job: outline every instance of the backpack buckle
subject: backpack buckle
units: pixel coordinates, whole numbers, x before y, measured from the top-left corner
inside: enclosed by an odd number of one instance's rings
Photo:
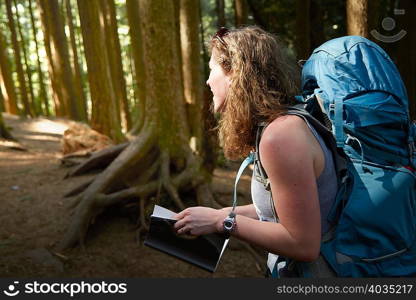
[[[335,103],[330,103],[328,109],[328,114],[331,120],[334,120],[335,110]]]

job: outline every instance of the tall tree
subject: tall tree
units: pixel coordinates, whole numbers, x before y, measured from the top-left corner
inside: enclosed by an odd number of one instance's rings
[[[39,95],[41,103],[43,103],[43,110],[41,109],[48,117],[51,114],[48,101],[48,96],[45,85],[44,76],[42,69],[41,64],[39,53],[39,47],[37,39],[37,28],[35,22],[35,18],[33,10],[33,5],[32,0],[29,0],[29,10],[31,22],[32,32],[33,36],[33,40],[35,44],[36,53],[37,61],[37,69],[39,88]]]
[[[142,35],[140,24],[141,21],[139,13],[139,0],[126,0],[127,14],[128,22],[130,31],[129,34],[131,42],[131,49],[134,63],[135,75],[136,75],[135,79],[137,95],[139,106],[138,108],[139,116],[134,125],[134,128],[131,129],[132,133],[137,133],[144,124],[146,91],[145,83],[146,81],[145,67],[143,50]]]
[[[88,77],[90,88],[92,104],[91,123],[92,128],[110,137],[117,142],[123,140],[120,124],[116,115],[116,98],[112,82],[111,71],[109,65],[109,60],[106,49],[105,39],[103,27],[104,25],[102,11],[100,7],[100,0],[89,0],[91,1],[78,0],[78,4],[80,20],[88,72]]]
[[[296,35],[295,39],[296,51],[298,59],[307,59],[310,54],[311,37],[310,22],[310,7],[311,5],[310,0],[296,0]]]
[[[123,70],[121,50],[117,27],[116,9],[114,0],[101,0],[103,10],[105,25],[106,41],[110,66],[113,85],[115,92],[117,107],[121,114],[121,119],[126,129],[130,130],[132,126],[131,121],[127,97],[126,87],[126,83]]]
[[[7,52],[7,48],[5,38],[4,40],[3,34],[0,29],[0,90],[4,101],[5,111],[12,114],[18,114],[17,99],[16,90],[12,74],[12,70]]]
[[[9,140],[14,140],[13,136],[10,133],[5,125],[1,111],[0,112],[0,138],[6,139]]]
[[[17,38],[16,27],[12,10],[12,0],[6,0],[6,7],[8,19],[8,24],[11,34],[12,42],[15,58],[15,62],[18,78],[20,97],[23,105],[23,109],[22,113],[26,116],[32,116],[30,108],[27,90],[27,86],[25,77],[22,63],[20,46]]]
[[[225,5],[224,0],[216,0],[216,4],[217,20],[217,26],[218,28],[223,27],[226,25],[225,10]]]
[[[324,13],[321,0],[310,0],[310,6],[309,15],[310,23],[309,27],[310,35],[310,49],[311,51],[320,45],[325,42],[326,38],[325,39],[324,26]],[[311,54],[309,52],[306,57]],[[298,14],[297,17],[298,19]]]
[[[238,27],[243,25],[247,25],[248,21],[248,5],[247,0],[236,0],[234,1],[235,9],[235,26]]]
[[[73,201],[76,206],[72,221],[66,235],[59,248],[67,248],[84,239],[86,231],[92,219],[106,207],[130,199],[139,199],[142,225],[145,221],[144,216],[145,207],[153,205],[149,199],[160,192],[166,193],[179,209],[183,209],[185,205],[180,196],[180,192],[185,190],[190,191],[195,190],[199,205],[208,205],[214,203],[201,168],[201,160],[192,151],[189,146],[190,132],[187,122],[182,85],[180,78],[181,69],[177,49],[171,45],[176,45],[175,16],[173,1],[167,0],[140,0],[140,10],[146,73],[146,110],[144,124],[138,136],[125,148],[118,146],[101,154],[101,159],[110,153],[117,153],[123,150],[107,168]],[[84,171],[89,162],[78,167]],[[97,162],[99,154],[93,159]]]
[[[59,5],[58,0],[50,0],[46,1],[42,0],[38,0],[39,7],[41,12],[41,19],[43,24],[45,40],[45,43],[49,44],[48,58],[52,73],[50,75],[52,82],[52,86],[61,106],[65,108],[61,112],[75,120],[81,120],[81,114],[79,110],[79,106],[80,101],[75,90],[75,84],[70,63],[68,47],[67,41],[64,28],[64,22]]]
[[[416,120],[416,82],[415,78],[416,70],[416,35],[412,31],[415,27],[416,1],[412,0],[400,0],[398,3],[398,8],[404,11],[404,15],[398,16],[398,25],[396,30],[406,30],[407,34],[400,40],[396,42],[397,52],[397,61],[400,72],[406,86],[410,107],[410,113],[413,120]]]
[[[187,113],[193,144],[192,146],[194,151],[202,152],[202,147],[203,130],[200,125],[201,121],[202,106],[202,91],[201,56],[201,51],[199,35],[199,1],[189,0],[180,0],[180,37],[182,56],[182,68],[184,91],[185,100],[187,104]]]
[[[15,8],[15,13],[17,21],[18,22],[16,22],[20,39],[20,43],[22,50],[26,74],[28,85],[29,93],[30,97],[28,97],[29,103],[29,108],[31,112],[31,115],[35,115],[34,116],[39,114],[38,110],[36,106],[36,101],[35,99],[32,78],[32,73],[30,63],[27,56],[28,51],[27,50],[26,39],[23,33],[21,24],[20,23],[20,18],[18,6],[16,0],[13,0]]]
[[[347,26],[347,31],[348,35],[357,35],[365,37],[368,37],[368,0],[346,0]]]
[[[41,0],[37,0],[37,6],[39,11],[44,41],[44,47],[47,55],[48,69],[49,77],[51,85],[51,91],[52,97],[54,104],[54,108],[56,116],[62,117],[67,115],[67,107],[66,103],[62,101],[62,97],[60,95],[60,90],[58,82],[58,78],[54,75],[53,60],[48,58],[53,57],[52,53],[50,33],[48,18],[44,16],[46,13],[39,4]]]
[[[87,103],[82,83],[82,74],[79,62],[78,49],[77,49],[73,19],[72,9],[71,5],[70,0],[65,0],[65,6],[68,26],[70,39],[71,49],[73,61],[72,59],[72,67],[74,78],[74,88],[76,93],[79,100],[78,105],[78,110],[80,114],[80,119],[87,122]]]

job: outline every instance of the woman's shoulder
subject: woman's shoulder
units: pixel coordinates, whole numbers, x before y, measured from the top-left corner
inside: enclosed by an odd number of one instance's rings
[[[311,131],[307,123],[300,117],[292,115],[285,115],[274,120],[268,125],[264,131],[260,141],[259,150],[263,165],[266,168],[268,164],[278,166],[281,170],[291,168],[297,165],[301,166],[309,163],[313,164],[316,177],[317,179],[322,172],[324,165],[324,157],[322,149],[317,140]],[[301,171],[302,167],[298,170]]]
[[[298,146],[303,143],[308,142],[310,138],[310,131],[308,126],[302,118],[294,115],[285,115],[277,118],[270,123],[265,129],[262,135],[261,139],[260,144],[270,144],[268,143],[277,144],[284,144],[282,145],[294,144]]]

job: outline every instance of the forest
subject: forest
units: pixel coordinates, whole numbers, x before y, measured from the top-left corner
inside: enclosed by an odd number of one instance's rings
[[[294,61],[306,60],[315,48],[330,39],[347,35],[359,35],[374,41],[386,51],[397,65],[407,89],[412,119],[416,119],[416,36],[412,31],[415,27],[416,1],[407,0],[1,0],[0,5],[0,197],[0,277],[32,276],[197,277],[262,277],[265,269],[265,253],[243,242],[233,240],[217,272],[212,275],[143,246],[153,206],[157,204],[179,211],[187,207],[198,205],[220,208],[231,204],[234,175],[240,162],[225,160],[217,136],[218,115],[212,113],[212,94],[205,82],[209,75],[208,63],[210,56],[208,42],[218,29],[255,25],[275,34],[286,46]],[[250,175],[245,173],[238,191],[243,203],[250,203]]]

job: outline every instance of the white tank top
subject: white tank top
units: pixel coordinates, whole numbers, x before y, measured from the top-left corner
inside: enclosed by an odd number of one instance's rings
[[[324,141],[312,126],[306,121],[308,126],[322,148],[324,156],[324,168],[321,174],[317,180],[318,195],[320,204],[321,224],[321,231],[323,236],[330,228],[330,224],[327,220],[328,213],[331,208],[336,196],[337,190],[337,183],[336,172],[331,151],[326,145]],[[263,184],[256,178],[259,173],[255,164],[251,181],[251,190],[252,200],[258,216],[261,221],[278,222],[278,218],[275,211],[271,192],[266,190]],[[267,264],[271,272],[279,256],[269,252]]]

